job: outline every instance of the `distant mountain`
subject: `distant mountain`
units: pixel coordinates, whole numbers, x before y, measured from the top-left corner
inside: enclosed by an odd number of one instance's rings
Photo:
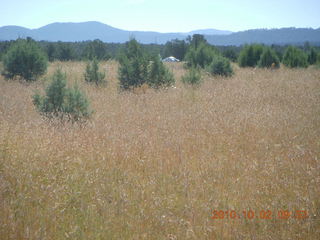
[[[15,26],[5,26],[0,28],[0,40],[13,40],[20,37],[23,38],[28,36],[32,36],[32,30],[23,27]]]
[[[200,34],[204,34],[209,43],[216,45],[238,45],[255,42],[269,44],[284,44],[288,43],[292,44],[303,43],[307,41],[320,43],[320,29],[302,28],[292,28],[274,29],[268,30],[264,29],[243,31],[233,33],[229,31],[225,31],[210,29],[197,30],[186,33],[164,33],[145,31],[129,31],[123,30],[98,22],[90,21],[92,22],[72,23],[53,23],[37,29],[30,29],[17,26],[8,26],[0,27],[0,41],[9,40],[13,40],[19,38],[31,37],[36,40],[57,41],[67,41],[72,42],[99,39],[106,42],[122,43],[128,41],[132,36],[142,43],[154,43],[163,44],[173,39],[186,39],[187,35]]]
[[[302,44],[306,42],[314,43],[320,46],[320,28],[316,29],[308,28],[282,28],[280,29],[260,29],[243,31],[234,33],[227,35],[222,36],[214,35],[206,35],[206,38],[209,43],[215,45],[239,45],[249,43],[263,43],[268,45],[275,44]]]
[[[118,29],[102,23],[91,21],[92,22],[74,23],[53,23],[37,29],[30,29],[14,26],[6,26],[0,28],[0,40],[13,40],[22,37],[31,37],[36,40],[59,41],[68,41],[72,42],[99,39],[105,42],[111,42],[122,43],[128,41],[130,37],[134,37],[142,43],[158,43],[162,44],[173,39],[185,39],[187,35],[192,35],[195,33],[201,32],[207,34],[215,33],[216,34],[226,34],[227,31],[221,31],[212,29],[195,31],[188,33],[163,33],[143,31],[129,31]]]

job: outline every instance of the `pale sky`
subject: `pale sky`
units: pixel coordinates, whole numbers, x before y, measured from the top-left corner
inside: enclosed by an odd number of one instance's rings
[[[117,0],[113,1],[105,0],[92,0],[88,1],[82,0],[2,0],[0,6],[0,26],[11,25],[16,25],[31,28],[37,28],[55,22],[74,22],[97,21],[125,30],[137,30],[167,32],[187,32],[193,30],[211,28],[222,30],[238,31],[250,29],[263,28],[302,27],[320,28],[320,0],[267,0],[263,1],[243,0],[225,0],[221,1],[211,0],[197,0],[193,1],[183,0]]]

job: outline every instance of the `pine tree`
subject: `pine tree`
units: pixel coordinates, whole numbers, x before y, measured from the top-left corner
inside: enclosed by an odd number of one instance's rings
[[[3,74],[6,78],[12,78],[16,76],[20,76],[21,77],[28,81],[36,80],[37,77],[45,73],[47,69],[47,59],[45,54],[37,44],[37,43],[30,38],[26,40],[22,39],[18,39],[9,49],[7,53],[3,58],[4,71]]]
[[[201,75],[199,68],[190,68],[188,72],[181,78],[182,83],[189,85],[191,85],[195,87],[200,85],[200,84],[202,80]]]
[[[257,66],[258,62],[260,58],[264,48],[262,45],[258,44],[254,44],[250,45],[246,45],[240,52],[238,62],[240,67],[253,67]]]
[[[55,117],[62,119],[67,119],[73,121],[77,121],[81,119],[85,119],[89,117],[92,112],[89,109],[89,103],[85,95],[80,90],[76,84],[73,88],[68,88],[67,83],[66,74],[62,73],[59,68],[53,75],[51,84],[47,88],[44,97],[37,92],[33,97],[33,102],[39,112],[46,117],[50,118]]]
[[[283,58],[283,64],[288,67],[291,68],[304,67],[302,68],[308,67],[308,59],[306,54],[301,50],[295,47],[291,46],[289,46],[285,51]]]
[[[218,75],[225,76],[227,77],[232,75],[233,73],[233,71],[229,60],[226,58],[219,55],[216,55],[212,60],[212,61],[208,66],[206,69],[207,69],[207,71],[213,75]]]
[[[138,87],[147,82],[148,76],[148,70],[147,72],[148,65],[148,61],[146,55],[139,44],[135,39],[133,39],[126,43],[125,48],[123,52],[120,57],[119,62],[120,64],[119,71],[120,89],[124,90],[128,90],[135,87]]]
[[[258,66],[261,68],[279,68],[280,64],[279,58],[278,57],[274,50],[273,50],[269,47],[265,47],[258,63]]]
[[[158,56],[154,56],[148,67],[148,78],[147,83],[149,86],[154,88],[167,87],[174,85],[175,81],[173,75],[165,66]]]
[[[99,72],[98,60],[95,57],[92,62],[87,64],[86,69],[86,71],[84,75],[85,79],[86,82],[90,83],[94,83],[97,85],[101,84],[104,80],[105,76],[105,73]]]

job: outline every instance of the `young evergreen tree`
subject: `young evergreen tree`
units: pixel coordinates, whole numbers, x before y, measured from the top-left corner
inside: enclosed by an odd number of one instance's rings
[[[120,89],[124,90],[128,90],[132,88],[138,87],[147,82],[148,78],[148,61],[147,57],[145,53],[142,49],[140,45],[135,39],[131,39],[130,41],[125,44],[125,48],[119,59],[120,64],[119,71]]]
[[[104,80],[105,76],[105,73],[99,72],[98,60],[95,57],[91,63],[89,62],[86,67],[86,71],[84,75],[85,79],[86,82],[90,83],[94,83],[97,85],[101,84]]]
[[[182,83],[193,86],[195,87],[200,85],[202,80],[201,75],[199,68],[190,68],[188,72],[181,78]]]
[[[311,65],[315,64],[317,61],[317,52],[315,48],[313,47],[312,46],[308,52],[308,63]]]
[[[59,68],[53,75],[51,84],[47,87],[45,96],[41,96],[38,92],[33,97],[33,102],[38,110],[42,113],[47,116],[58,116],[59,114],[60,113],[64,111],[64,101],[67,90],[66,86],[67,84],[66,75],[62,73],[62,72]]]
[[[233,71],[229,60],[226,58],[219,55],[216,55],[212,60],[212,62],[206,67],[207,71],[213,75],[218,75],[225,76],[227,77],[232,75],[233,73]]]
[[[262,45],[258,44],[253,44],[251,45],[247,45],[240,51],[238,62],[240,67],[253,67],[257,66],[259,60],[264,48]]]
[[[263,68],[279,68],[280,66],[280,62],[278,57],[274,50],[273,50],[269,47],[265,47],[262,54],[261,53],[260,59],[258,63],[258,67]]]
[[[51,63],[52,62],[55,60],[56,54],[56,49],[54,44],[52,43],[48,43],[48,44],[45,49],[46,53],[47,52],[48,59]]]
[[[198,43],[200,44],[196,44],[190,46],[186,54],[185,58],[188,67],[199,67],[204,68],[211,63],[215,55],[218,55],[218,53],[216,49],[215,49],[211,46],[203,42]],[[197,47],[193,46],[197,45]]]
[[[291,68],[303,67],[304,68],[308,67],[308,58],[306,54],[301,50],[296,47],[292,46],[289,46],[285,51],[283,58],[283,64],[288,67]]]
[[[190,46],[196,49],[198,48],[200,44],[204,44],[206,45],[208,44],[206,39],[205,39],[203,35],[199,34],[195,34],[191,36],[188,36],[187,41],[188,41]]]
[[[7,78],[12,78],[15,76],[19,76],[23,78],[28,81],[36,80],[37,77],[45,73],[47,69],[47,60],[46,55],[37,44],[37,43],[30,38],[26,40],[22,39],[18,39],[8,50],[7,54],[3,58],[4,70],[2,74]]]
[[[89,118],[92,112],[90,109],[89,102],[87,98],[84,94],[79,88],[77,84],[75,84],[72,88],[68,88],[65,95],[63,113],[67,115],[69,120],[73,122],[78,121]]]
[[[89,103],[85,95],[81,92],[77,86],[70,88],[67,87],[67,83],[66,74],[63,74],[59,68],[54,74],[51,83],[47,88],[44,97],[37,92],[33,97],[33,102],[39,112],[44,116],[50,118],[54,117],[58,117],[62,119],[67,119],[73,121],[79,121],[77,120],[88,118],[92,112],[89,109]]]
[[[148,76],[147,83],[150,87],[154,88],[167,87],[174,85],[175,81],[173,75],[166,67],[163,63],[158,56],[154,56],[150,62],[148,68]]]

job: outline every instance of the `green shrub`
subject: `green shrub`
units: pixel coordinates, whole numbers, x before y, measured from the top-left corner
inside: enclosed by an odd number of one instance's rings
[[[264,48],[262,45],[258,44],[253,44],[251,45],[246,45],[241,51],[239,55],[238,62],[240,67],[253,67],[257,66],[258,62],[259,61]]]
[[[274,50],[273,50],[269,47],[265,47],[258,63],[258,67],[263,68],[279,68],[280,66],[280,62],[278,57]]]
[[[146,54],[145,50],[142,49],[140,45],[134,38],[127,43],[119,59],[120,66],[119,71],[120,89],[124,90],[128,90],[134,88],[142,86],[144,83],[154,88],[167,87],[173,85],[175,82],[173,76],[161,61],[158,56],[150,56]]]
[[[213,75],[230,76],[234,73],[233,72],[230,62],[227,58],[217,55],[212,59],[212,61],[208,67],[206,68],[208,72],[212,74]]]
[[[317,54],[318,54],[315,48],[313,46],[308,53],[308,63],[311,65],[315,64],[317,61]]]
[[[4,71],[3,74],[6,78],[12,78],[16,76],[19,76],[23,78],[28,81],[36,80],[37,77],[45,73],[47,69],[47,60],[46,55],[37,44],[36,42],[31,39],[26,40],[22,39],[18,39],[8,50],[7,54],[3,58]]]
[[[308,67],[308,59],[306,54],[301,50],[295,47],[291,46],[289,46],[285,51],[283,58],[283,64],[288,67],[292,68],[303,67]]]
[[[87,64],[86,69],[86,71],[84,75],[85,79],[86,82],[90,83],[94,83],[97,85],[101,84],[104,80],[105,76],[105,73],[99,72],[99,68],[97,59],[95,57],[92,62]]]
[[[167,87],[174,85],[175,81],[173,75],[166,67],[157,55],[156,57],[153,57],[149,64],[148,69],[148,78],[147,83],[150,87],[154,88]]]
[[[33,96],[33,102],[39,112],[46,117],[50,118],[57,117],[63,119],[67,119],[73,121],[77,121],[81,119],[85,119],[89,117],[91,113],[89,109],[89,103],[85,95],[79,89],[76,84],[73,88],[67,88],[67,84],[66,75],[62,73],[60,69],[59,69],[54,73],[51,84],[47,87],[45,96],[43,96],[37,93]]]
[[[65,96],[64,103],[64,107],[63,112],[67,114],[68,118],[73,121],[78,121],[83,119],[87,119],[91,114],[92,113],[89,109],[89,102],[83,92],[79,89],[78,85],[74,85],[72,88],[68,88]]]
[[[190,46],[190,47],[187,52],[185,58],[188,67],[199,67],[204,68],[211,63],[214,57],[215,56],[219,54],[213,47],[203,42],[201,42],[196,46],[198,47]]]
[[[148,70],[147,72],[148,65],[148,61],[147,57],[145,53],[142,49],[139,43],[134,39],[133,39],[126,43],[125,48],[122,53],[119,59],[120,66],[119,67],[119,81],[120,89],[127,90],[133,88],[138,87],[147,82],[148,76]]]
[[[197,68],[190,68],[188,72],[183,76],[182,77],[181,82],[182,80],[182,83],[194,86],[196,86],[200,85],[201,81],[202,81],[201,76],[200,70]]]

